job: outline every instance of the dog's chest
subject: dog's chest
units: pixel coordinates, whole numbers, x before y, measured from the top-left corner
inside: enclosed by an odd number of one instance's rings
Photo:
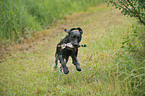
[[[64,50],[63,48],[63,52],[62,52],[64,56],[70,56],[72,54],[73,50],[69,50],[65,48]]]

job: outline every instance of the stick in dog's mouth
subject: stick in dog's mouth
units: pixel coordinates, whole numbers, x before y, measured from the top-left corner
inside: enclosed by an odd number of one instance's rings
[[[65,44],[59,45],[57,46],[62,48],[62,49],[66,48],[66,47],[71,49],[76,48],[70,43]],[[78,47],[87,47],[87,45],[85,44],[83,44]]]

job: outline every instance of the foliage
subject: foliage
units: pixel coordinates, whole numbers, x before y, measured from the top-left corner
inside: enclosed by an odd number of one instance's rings
[[[37,0],[0,0],[0,41],[7,42],[18,41],[22,39],[23,38],[25,39],[32,35],[34,32],[39,31],[46,28],[58,20],[62,19],[63,18],[67,15],[74,13],[72,12],[84,11],[90,6],[95,6],[95,5],[100,3],[104,1],[100,0],[78,0]]]
[[[129,16],[138,18],[141,23],[145,25],[145,0],[105,0],[105,1],[109,6],[110,2],[114,7],[115,5],[115,8],[121,10],[121,13],[125,15],[129,15]]]

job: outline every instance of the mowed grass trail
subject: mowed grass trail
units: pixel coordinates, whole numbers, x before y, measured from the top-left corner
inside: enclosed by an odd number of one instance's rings
[[[45,31],[45,33],[48,33],[49,35],[41,40],[34,43],[30,45],[29,44],[30,48],[13,52],[10,56],[7,56],[6,60],[0,64],[0,95],[5,95],[9,96],[10,95],[33,96],[37,95],[62,96],[103,96],[101,95],[108,96],[115,96],[113,95],[119,96],[122,94],[127,95],[127,89],[121,85],[115,74],[118,70],[116,67],[118,56],[117,58],[117,53],[121,46],[122,36],[129,28],[135,21],[128,17],[121,15],[120,12],[111,7],[106,7],[106,5],[98,5],[98,6],[91,8],[85,13],[76,13],[71,16],[68,16],[63,20],[59,22],[51,29]],[[81,44],[87,43],[87,48],[79,48],[79,53],[78,58],[81,65],[82,71],[78,73],[75,68],[70,59],[67,65],[69,69],[70,73],[67,75],[63,74],[63,72],[59,72],[59,67],[56,71],[53,70],[55,49],[56,45],[66,34],[63,30],[64,27],[69,29],[73,27],[81,27],[84,32]],[[123,89],[125,91],[120,91]]]

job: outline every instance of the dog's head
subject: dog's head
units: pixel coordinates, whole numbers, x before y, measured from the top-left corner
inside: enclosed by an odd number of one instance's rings
[[[69,34],[67,36],[70,42],[73,46],[77,48],[78,47],[80,47],[79,43],[81,40],[83,32],[81,28],[77,27],[79,28],[73,28],[69,30],[65,29],[65,33],[66,32]]]

